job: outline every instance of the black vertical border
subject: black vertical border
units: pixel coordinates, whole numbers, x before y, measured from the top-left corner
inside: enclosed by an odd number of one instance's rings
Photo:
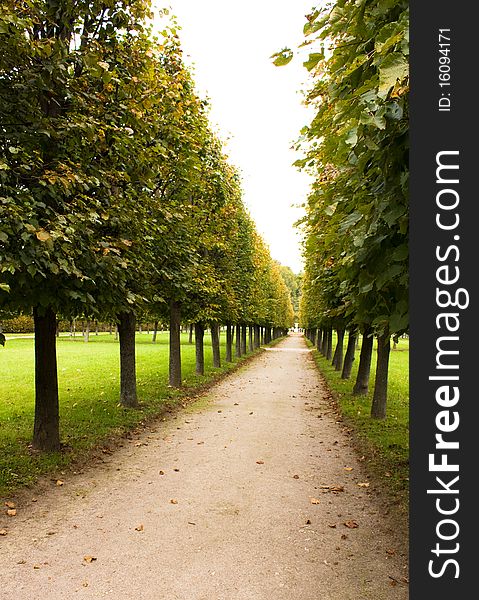
[[[479,571],[478,557],[479,501],[475,491],[479,480],[479,347],[477,333],[475,282],[479,277],[479,231],[478,218],[479,138],[478,51],[475,46],[479,38],[479,2],[413,0],[410,4],[411,13],[410,178],[410,305],[411,309],[410,394],[410,454],[411,458],[410,535],[410,599],[459,600],[478,596],[476,576]],[[461,325],[458,334],[460,401],[452,410],[459,411],[460,425],[456,431],[443,435],[447,439],[460,441],[459,449],[448,451],[449,462],[459,462],[459,494],[430,495],[426,490],[439,488],[435,478],[442,473],[431,473],[428,468],[428,455],[435,451],[436,415],[441,410],[434,397],[439,383],[428,378],[436,373],[436,340],[441,334],[436,327],[436,316],[441,310],[436,307],[436,269],[441,263],[436,260],[436,247],[446,248],[456,243],[461,254],[457,262],[451,257],[447,264],[460,268],[459,287],[467,289],[471,297],[468,309],[457,309]],[[460,193],[459,228],[452,232],[440,231],[436,224],[436,195],[439,189],[436,179],[436,153],[451,150],[459,150],[459,185],[454,187]],[[444,498],[444,507],[452,507],[457,496],[460,503],[459,510],[449,518],[457,520],[460,530],[456,539],[444,542],[437,537],[436,528],[439,520],[449,517],[439,515],[435,502],[438,497]],[[451,84],[449,89],[439,87],[439,29],[451,29]],[[429,561],[434,560],[433,570],[439,572],[448,558],[458,561],[460,577],[456,578],[456,566],[450,563],[441,577],[433,578],[428,571]],[[441,93],[450,93],[451,112],[437,110]],[[437,544],[450,551],[459,543],[459,551],[437,556],[431,552]],[[451,536],[454,528],[451,524],[440,531]],[[452,473],[444,473],[444,480],[449,482]],[[461,239],[452,240],[456,233]]]

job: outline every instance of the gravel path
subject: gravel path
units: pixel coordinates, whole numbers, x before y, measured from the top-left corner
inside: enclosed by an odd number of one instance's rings
[[[408,599],[405,547],[383,515],[383,505],[373,492],[339,422],[328,401],[308,350],[301,336],[292,335],[219,383],[205,397],[167,421],[151,427],[105,459],[105,463],[74,476],[66,476],[62,486],[55,486],[35,499],[25,497],[14,517],[1,516],[0,526],[9,532],[0,538],[0,598],[7,600],[53,600],[113,598],[121,600],[398,600]]]

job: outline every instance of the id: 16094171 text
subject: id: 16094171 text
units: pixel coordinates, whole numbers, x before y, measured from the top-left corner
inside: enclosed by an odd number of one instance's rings
[[[440,92],[438,104],[438,110],[441,112],[451,112],[451,59],[450,55],[451,49],[451,29],[438,29],[438,81]]]

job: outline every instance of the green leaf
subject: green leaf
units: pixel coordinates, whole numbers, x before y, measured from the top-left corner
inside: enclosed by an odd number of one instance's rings
[[[355,127],[348,131],[348,132],[345,139],[346,144],[351,145],[349,146],[354,146],[357,144],[358,140],[358,129],[359,128]]]
[[[289,49],[286,48],[277,53],[273,54],[270,58],[274,59],[272,63],[276,66],[284,66],[288,64],[292,60],[293,56],[293,52]]]
[[[308,60],[303,63],[303,66],[309,71],[310,71],[315,67],[316,67],[318,63],[324,59],[324,53],[322,52],[319,52],[315,53],[310,53],[309,56]]]
[[[388,93],[397,81],[401,81],[409,74],[409,66],[403,54],[399,53],[390,53],[379,66],[379,95],[384,98],[386,97]]]

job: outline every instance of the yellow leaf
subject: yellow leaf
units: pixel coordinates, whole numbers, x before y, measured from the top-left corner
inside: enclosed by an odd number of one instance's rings
[[[90,563],[97,560],[97,558],[91,555],[86,555],[83,560],[88,563]]]
[[[311,498],[310,500],[311,504],[316,504],[314,505],[320,504],[320,500],[315,498]]]
[[[50,239],[51,237],[49,233],[43,229],[41,229],[36,232],[36,236],[38,240],[44,242]]]

